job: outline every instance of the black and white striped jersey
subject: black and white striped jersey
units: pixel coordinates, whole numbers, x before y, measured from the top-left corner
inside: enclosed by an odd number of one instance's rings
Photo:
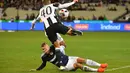
[[[36,69],[39,70],[43,69],[46,65],[47,62],[49,62],[57,66],[58,67],[60,67],[60,64],[55,53],[55,47],[52,45],[50,48],[50,54],[42,54],[41,57],[42,61],[43,61],[40,67]],[[68,56],[63,54],[64,53],[60,53],[61,59],[60,63],[61,61],[64,65],[65,66],[68,62]]]
[[[38,20],[41,19],[42,21],[42,23],[43,21],[46,29],[51,25],[59,22],[61,21],[58,19],[58,14],[57,16],[56,10],[63,8],[69,7],[70,6],[74,4],[76,2],[71,2],[69,3],[61,4],[57,3],[46,5],[40,9],[39,14],[36,19],[35,19],[31,22],[34,23]]]

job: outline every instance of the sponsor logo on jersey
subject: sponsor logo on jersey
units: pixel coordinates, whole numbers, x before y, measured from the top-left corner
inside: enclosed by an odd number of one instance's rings
[[[130,30],[130,24],[126,24],[124,27],[124,30]]]
[[[101,30],[120,30],[121,29],[121,25],[120,24],[116,25],[109,24],[107,25],[101,24],[100,27],[101,25]]]
[[[74,28],[76,29],[83,30],[88,30],[89,26],[88,24],[75,24]]]

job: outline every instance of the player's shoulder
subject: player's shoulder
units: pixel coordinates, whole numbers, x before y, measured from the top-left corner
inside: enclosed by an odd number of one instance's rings
[[[41,57],[43,59],[47,57],[47,54],[43,53],[42,52]]]
[[[54,45],[51,45],[50,47],[50,51],[54,51],[55,49]]]
[[[39,11],[43,11],[44,7],[43,5],[42,9],[41,7]]]
[[[42,53],[41,56],[42,57],[46,54],[44,53]]]
[[[47,5],[45,5],[41,8],[39,9],[42,10],[48,6],[51,6],[51,4]]]

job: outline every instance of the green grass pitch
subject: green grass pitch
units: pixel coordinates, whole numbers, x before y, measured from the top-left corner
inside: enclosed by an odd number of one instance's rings
[[[130,66],[130,36],[130,32],[84,32],[84,35],[82,36],[72,36],[62,35],[64,39],[66,42],[67,46],[66,50],[66,54],[72,56],[77,56],[94,60],[101,63],[107,63],[109,64],[108,69],[110,69],[125,66]],[[37,68],[40,65],[42,61],[41,62],[40,56],[42,52],[40,48],[42,42],[46,42],[49,44],[51,44],[45,36],[43,31],[20,31],[16,32],[1,32],[0,35],[0,73],[32,73],[28,71],[31,69]],[[33,73],[63,73],[60,71],[53,65],[49,63],[47,63],[47,65],[44,69],[40,71],[34,72]],[[130,67],[129,68],[125,68],[117,70],[105,72],[106,73],[130,73]],[[74,73],[87,73],[80,70],[78,70]],[[72,73],[74,72],[62,72],[64,73]],[[91,72],[86,72],[89,73],[93,73]]]

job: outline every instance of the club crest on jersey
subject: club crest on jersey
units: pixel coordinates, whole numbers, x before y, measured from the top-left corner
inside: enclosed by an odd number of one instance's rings
[[[53,52],[51,52],[50,55],[53,55]]]

